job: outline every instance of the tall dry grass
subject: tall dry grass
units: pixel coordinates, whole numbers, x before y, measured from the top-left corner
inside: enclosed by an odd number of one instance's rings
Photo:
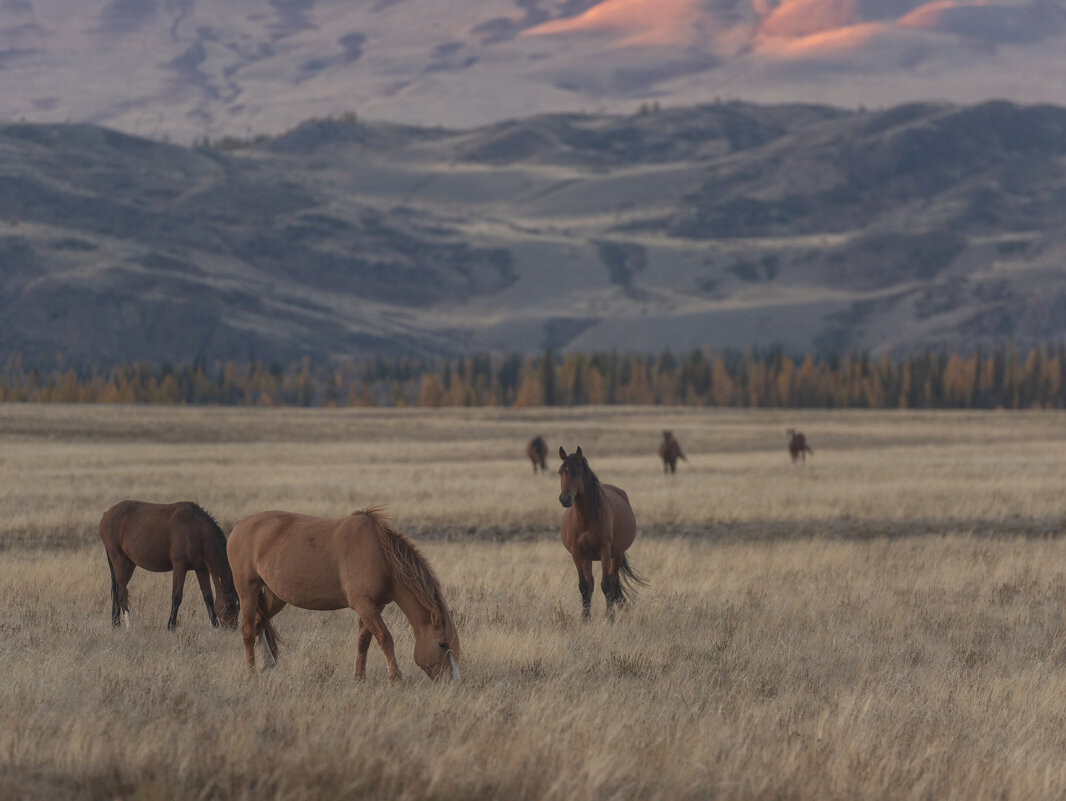
[[[96,798],[693,799],[1060,798],[1066,795],[1066,626],[1066,543],[1047,535],[1063,517],[1061,415],[724,414],[646,410],[550,413],[336,413],[0,408],[0,645],[0,798]],[[451,538],[421,537],[458,617],[464,653],[462,685],[433,685],[413,664],[411,631],[395,609],[387,615],[406,680],[389,685],[380,651],[373,644],[366,683],[353,681],[355,614],[285,610],[276,622],[289,644],[274,672],[247,677],[239,635],[212,630],[191,582],[176,632],[168,634],[169,577],[136,572],[130,588],[134,631],[111,630],[106,562],[92,530],[102,509],[121,496],[162,500],[193,496],[228,522],[269,505],[334,515],[368,503],[391,503],[401,524],[429,535],[441,526]],[[521,456],[525,438],[538,431],[569,448],[581,441],[601,477],[629,490],[643,528],[630,556],[651,584],[613,626],[604,621],[602,596],[595,597],[592,623],[581,625],[574,567],[550,532],[560,517],[554,478],[534,477]],[[653,452],[662,427],[674,428],[691,458],[674,481],[663,478]],[[807,430],[816,452],[806,469],[792,468],[783,449],[785,423]],[[491,527],[510,542],[464,536]],[[869,536],[894,521],[895,536]]]
[[[102,509],[123,498],[198,500],[227,527],[245,515],[270,507],[335,517],[372,504],[389,504],[400,526],[421,536],[552,532],[559,521],[554,474],[534,480],[523,447],[538,431],[548,438],[552,466],[560,443],[570,451],[580,443],[600,478],[628,490],[642,527],[690,532],[747,523],[745,530],[817,531],[819,525],[899,530],[992,522],[1053,527],[1063,520],[1062,477],[1066,472],[1066,417],[1060,413],[801,413],[613,408],[522,412],[514,410],[295,410],[0,406],[0,545],[87,545],[97,542],[96,528]],[[673,428],[690,459],[672,480],[664,478],[656,452],[662,428]],[[791,466],[785,450],[785,429],[794,425],[807,433],[815,452],[804,467]]]

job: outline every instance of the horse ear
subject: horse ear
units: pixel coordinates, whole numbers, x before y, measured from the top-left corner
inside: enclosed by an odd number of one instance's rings
[[[559,455],[562,460],[564,460],[568,457],[563,446],[559,446]]]
[[[582,458],[583,457],[582,450],[580,446],[578,446],[576,451],[576,455],[580,458]]]

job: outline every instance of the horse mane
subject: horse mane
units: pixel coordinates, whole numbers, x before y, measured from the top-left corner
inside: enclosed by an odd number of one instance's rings
[[[382,507],[370,507],[356,512],[368,517],[375,525],[382,551],[400,582],[429,613],[434,626],[443,623],[451,625],[450,614],[443,598],[439,581],[428,563],[414,544],[406,535],[390,527],[387,511]]]
[[[589,522],[599,522],[601,503],[601,485],[598,478],[589,466],[587,459],[581,457],[581,464],[585,489],[585,494],[589,509],[591,519]]]
[[[213,534],[208,543],[216,558],[223,583],[233,586],[233,579],[227,553],[227,542],[225,534],[216,520],[209,512],[196,502],[190,502],[194,509],[201,513],[208,521]]]

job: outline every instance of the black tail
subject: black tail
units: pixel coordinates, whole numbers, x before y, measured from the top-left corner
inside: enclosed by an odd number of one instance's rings
[[[118,625],[119,615],[119,591],[114,569],[110,556],[104,552],[107,558],[111,579],[112,611],[113,625]]]
[[[276,658],[278,646],[284,644],[284,640],[279,636],[268,615],[268,610],[264,593],[260,590],[257,601],[257,611],[261,622],[262,630],[265,634],[268,643],[273,654]]]
[[[112,597],[114,602],[118,603],[118,587],[113,565],[109,555],[105,554],[107,559],[110,573],[111,581]]]
[[[636,595],[636,586],[648,586],[647,581],[631,567],[626,556],[623,556],[618,575],[619,579],[618,584],[618,591],[620,596],[620,600],[624,602],[631,600]]]

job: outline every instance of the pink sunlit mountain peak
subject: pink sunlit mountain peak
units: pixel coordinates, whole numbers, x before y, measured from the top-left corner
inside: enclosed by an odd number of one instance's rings
[[[0,11],[0,67],[5,79],[0,118],[99,123],[136,133],[180,139],[279,132],[307,118],[357,112],[360,116],[428,125],[460,126],[490,122],[535,112],[597,110],[626,112],[652,101],[665,105],[706,102],[715,98],[883,105],[932,97],[970,103],[997,96],[1018,101],[1066,102],[1066,0],[614,0],[360,0],[293,0],[266,4],[258,0],[145,0],[5,0]]]

